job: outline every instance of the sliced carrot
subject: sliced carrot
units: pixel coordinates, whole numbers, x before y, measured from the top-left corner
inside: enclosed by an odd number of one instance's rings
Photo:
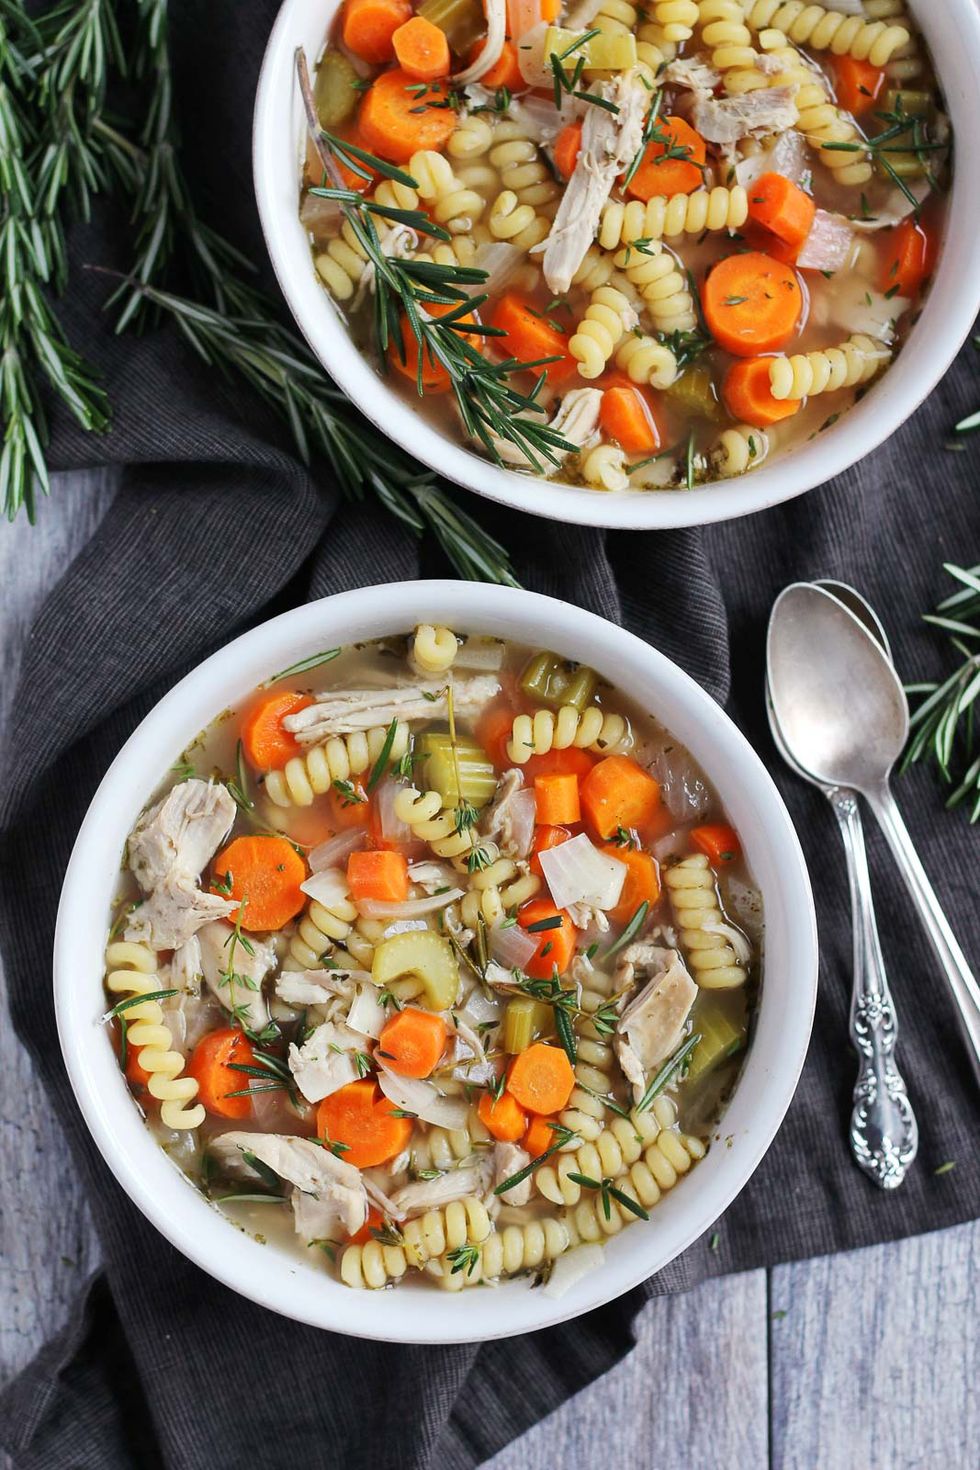
[[[525,298],[515,293],[507,293],[498,300],[491,320],[492,324],[507,333],[506,339],[496,339],[498,351],[525,363],[535,363],[545,358],[557,357],[559,360],[547,366],[545,373],[549,382],[559,382],[577,370],[577,365],[568,350],[568,339],[547,322],[542,314]]]
[[[783,241],[794,246],[800,246],[810,233],[816,210],[814,199],[791,180],[776,172],[765,172],[748,189],[748,213],[750,218]]]
[[[722,385],[722,396],[729,414],[737,421],[761,428],[771,425],[795,414],[802,404],[798,399],[777,399],[773,396],[770,384],[770,357],[742,359],[729,367]]]
[[[655,196],[670,196],[681,193],[690,193],[703,185],[706,154],[705,140],[683,118],[668,116],[659,120],[652,140],[647,144],[643,159],[627,186],[627,193],[645,201]]]
[[[419,345],[406,317],[401,319],[404,362],[397,343],[391,340],[388,351],[389,360],[398,372],[408,378],[417,386],[418,382]],[[451,379],[446,369],[432,354],[426,346],[423,350],[422,384],[423,392],[428,393],[449,391],[451,385]],[[458,303],[438,304],[434,303],[426,306],[427,313],[435,317],[443,316],[457,309]],[[477,321],[475,315],[470,311],[459,320],[469,323]],[[475,334],[470,340],[477,346],[481,339]]]
[[[342,37],[347,48],[362,59],[375,65],[392,60],[394,53],[393,39],[396,30],[411,19],[412,10],[408,0],[346,0],[342,25]]]
[[[553,157],[557,171],[566,180],[570,178],[575,168],[581,148],[583,125],[582,121],[578,120],[565,126],[558,135],[554,145]]]
[[[234,1096],[250,1086],[249,1073],[237,1069],[256,1065],[253,1047],[239,1028],[229,1027],[213,1031],[204,1036],[194,1049],[186,1067],[187,1074],[198,1082],[198,1099],[211,1114],[228,1119],[244,1119],[252,1114],[252,1101],[249,1095]]]
[[[367,1218],[364,1225],[354,1234],[348,1238],[348,1244],[364,1244],[374,1238],[373,1231],[380,1231],[383,1227],[384,1221],[381,1212],[372,1205],[368,1210]]]
[[[485,1091],[480,1098],[477,1109],[480,1120],[495,1139],[504,1142],[516,1142],[522,1138],[526,1129],[526,1117],[516,1099],[506,1091],[496,1100],[489,1091]]]
[[[600,424],[607,437],[616,441],[627,454],[654,453],[660,448],[660,435],[655,421],[642,395],[635,385],[610,387],[603,392],[600,407]]]
[[[886,82],[886,71],[864,60],[859,60],[847,54],[833,58],[837,104],[857,118],[871,111]]]
[[[550,22],[556,21],[561,12],[562,5],[561,0],[541,0],[540,8],[542,21]]]
[[[367,1168],[382,1164],[403,1151],[412,1136],[413,1120],[397,1115],[393,1104],[382,1093],[374,1081],[368,1078],[347,1084],[322,1100],[317,1111],[317,1133],[323,1140],[343,1146],[337,1156],[358,1168]]]
[[[599,837],[609,838],[621,827],[628,829],[642,826],[656,814],[661,804],[659,786],[656,780],[633,759],[622,755],[612,755],[599,762],[581,783],[581,804],[584,818]]]
[[[538,1042],[533,1043],[517,1056],[511,1066],[507,1083],[507,1090],[527,1112],[543,1115],[558,1113],[567,1103],[575,1084],[574,1072],[565,1051],[559,1047]]]
[[[800,246],[790,244],[751,221],[747,221],[741,232],[745,243],[751,250],[760,252],[785,265],[794,265],[800,252]]]
[[[569,967],[575,951],[575,930],[570,916],[565,910],[557,908],[549,899],[535,899],[523,905],[517,914],[518,923],[536,941],[537,951],[524,966],[525,973],[531,978],[550,979],[555,971],[560,975]]]
[[[540,756],[533,755],[520,768],[524,773],[526,781],[532,781],[541,775],[560,773],[572,773],[582,779],[596,763],[597,757],[585,750],[573,746],[556,750],[554,749]]]
[[[416,15],[395,30],[392,41],[395,57],[398,64],[407,75],[421,81],[432,81],[449,75],[451,68],[450,50],[446,34],[437,26],[420,15]]]
[[[480,85],[490,90],[506,89],[512,93],[526,91],[528,84],[521,73],[516,45],[511,40],[505,40],[501,54],[497,61],[480,79]],[[484,49],[485,38],[477,41],[470,50],[468,60],[472,64]]]
[[[559,825],[538,825],[535,830],[532,846],[532,855],[530,861],[530,870],[543,877],[543,869],[539,854],[562,844],[570,839],[573,834],[566,827]]]
[[[308,138],[305,164],[306,182],[312,186],[332,185],[332,180],[326,176],[323,164],[312,140]],[[361,166],[370,172],[371,177],[366,179],[352,170],[339,158],[335,158],[335,162],[341,174],[343,185],[355,192],[364,192],[372,189],[376,174],[367,164]],[[361,146],[356,136],[344,139],[356,143]]]
[[[713,866],[717,866],[735,861],[741,855],[741,844],[737,833],[731,826],[724,824],[708,824],[692,829],[690,839],[693,846],[708,857]]]
[[[703,312],[710,331],[720,345],[734,355],[744,357],[781,349],[796,332],[802,312],[803,298],[799,280],[794,270],[760,251],[730,256],[720,261],[708,274],[701,291]]]
[[[513,706],[508,702],[491,704],[480,716],[475,731],[475,738],[494,766],[499,771],[511,767],[513,763],[507,752],[507,745],[510,741],[515,713]]]
[[[625,864],[628,870],[618,905],[607,911],[607,916],[612,922],[625,924],[632,918],[641,904],[646,901],[652,908],[658,901],[660,894],[659,870],[656,862],[649,853],[610,844],[603,849],[608,855]]]
[[[448,91],[444,84],[438,81],[429,83],[424,97],[420,100],[417,83],[400,68],[394,68],[378,76],[365,94],[359,114],[359,129],[366,150],[392,162],[407,163],[416,151],[443,148],[456,124],[456,113],[447,105]]]
[[[254,769],[262,771],[280,769],[291,759],[302,753],[302,747],[292,734],[283,728],[282,722],[285,717],[309,706],[314,701],[308,696],[292,691],[280,691],[266,694],[252,706],[242,723],[241,736],[246,757]]]
[[[572,773],[554,773],[534,777],[534,786],[537,822],[546,826],[574,825],[581,819],[578,777]]]
[[[364,787],[359,780],[348,780],[331,786],[326,797],[327,814],[331,829],[334,833],[371,825],[372,805]]]
[[[280,929],[304,907],[307,900],[299,885],[307,878],[306,864],[293,846],[283,837],[257,835],[236,837],[214,860],[211,891],[245,904],[229,915],[230,922],[237,923],[241,915],[241,927],[248,931],[270,931]]]
[[[445,1049],[447,1037],[447,1026],[440,1014],[407,1007],[390,1018],[383,1028],[378,1041],[378,1053],[392,1070],[402,1075],[419,1079],[427,1078],[436,1067]]]
[[[347,866],[347,878],[351,896],[355,903],[367,900],[389,903],[402,903],[407,900],[409,891],[408,867],[406,857],[399,852],[388,850],[356,851],[349,855]]]
[[[917,293],[934,268],[935,254],[935,239],[920,222],[911,217],[889,232],[879,284],[882,293],[910,297]]]
[[[523,1146],[533,1159],[540,1157],[556,1142],[555,1126],[559,1123],[558,1115],[531,1115],[523,1141]]]

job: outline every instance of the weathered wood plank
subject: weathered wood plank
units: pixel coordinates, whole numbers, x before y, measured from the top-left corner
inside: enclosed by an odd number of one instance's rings
[[[976,1325],[980,1309],[980,1222],[950,1230],[829,1258],[778,1268],[771,1273],[771,1374],[773,1470],[948,1470],[980,1465],[980,1413],[975,1388],[980,1370],[980,1345]]]
[[[637,1350],[604,1379],[588,1388],[487,1463],[485,1470],[580,1470],[596,1465],[629,1466],[639,1470],[691,1470],[692,1466],[716,1467],[739,1466],[747,1470],[762,1470],[768,1463],[767,1370],[767,1293],[765,1272],[758,1271],[707,1283],[684,1295],[652,1301],[642,1316]]]
[[[25,1053],[6,1024],[0,1026],[0,1198],[5,1201],[0,1217],[0,1363],[0,1383],[10,1377],[64,1321],[69,1302],[98,1257],[96,1243],[65,1146]],[[115,479],[105,471],[91,474],[55,477],[51,499],[39,506],[39,524],[32,529],[24,519],[0,529],[0,587],[3,599],[0,620],[0,733],[6,730],[23,646],[40,603],[99,522],[114,495]],[[50,984],[46,954],[39,955],[38,985]],[[0,1015],[6,1007],[0,973]]]

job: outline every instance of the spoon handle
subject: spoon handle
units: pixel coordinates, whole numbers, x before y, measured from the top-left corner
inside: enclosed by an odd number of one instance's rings
[[[889,786],[888,782],[864,792],[885,836],[913,902],[948,981],[959,1015],[970,1058],[976,1077],[980,1082],[980,988],[955,937],[920,861]]]
[[[853,978],[849,1034],[860,1059],[849,1132],[851,1150],[857,1164],[881,1189],[893,1189],[900,1185],[918,1150],[918,1129],[903,1080],[894,1059],[898,1025],[879,941],[861,819],[856,793],[846,788],[834,788],[827,793],[840,827],[846,855],[853,919]]]

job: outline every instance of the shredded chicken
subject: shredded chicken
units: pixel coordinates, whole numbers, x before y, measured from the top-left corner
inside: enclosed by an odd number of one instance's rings
[[[693,93],[696,97],[711,98],[720,80],[719,73],[706,64],[694,58],[676,58],[665,67],[662,80],[668,85]]]
[[[632,1085],[635,1099],[642,1097],[649,1072],[673,1053],[681,1041],[688,1016],[698,992],[698,988],[676,950],[661,948],[644,939],[624,950],[617,964],[615,978],[617,990],[639,982],[643,989],[623,1009],[617,1024],[616,1053],[624,1073]]]
[[[505,773],[498,784],[497,793],[484,815],[482,823],[484,835],[497,844],[501,852],[513,858],[525,858],[530,851],[534,825],[534,793],[524,787],[523,772],[513,767]],[[530,821],[528,821],[528,804],[530,812]]]
[[[470,1196],[481,1196],[488,1187],[490,1175],[490,1163],[487,1158],[476,1165],[453,1169],[432,1180],[409,1182],[393,1192],[390,1199],[399,1212],[407,1216],[414,1216]]]
[[[408,875],[411,882],[421,887],[426,894],[431,896],[438,890],[454,887],[458,876],[448,865],[432,860],[428,860],[409,865]]]
[[[737,160],[735,167],[736,182],[745,188],[765,173],[774,172],[802,186],[811,170],[811,157],[805,137],[795,129],[791,129],[775,138],[772,144]]]
[[[595,932],[602,934],[608,932],[610,926],[608,918],[604,912],[588,902],[582,901],[566,905],[573,924],[577,929],[584,930],[594,927]]]
[[[234,931],[228,923],[220,921],[205,925],[199,933],[203,977],[210,989],[225,1008],[232,1012],[245,1029],[259,1032],[269,1021],[268,1007],[261,991],[262,980],[275,966],[277,958],[272,943],[259,941],[252,935],[244,944],[241,939],[232,946]]]
[[[792,88],[778,87],[758,90],[731,97],[699,99],[692,109],[692,122],[697,131],[708,141],[720,144],[732,144],[747,136],[762,136],[794,127],[799,118]]]
[[[389,724],[395,718],[405,721],[437,719],[447,714],[446,680],[434,680],[376,690],[365,688],[328,692],[317,696],[314,704],[285,718],[282,723],[304,744],[316,743],[331,736],[347,734]],[[454,712],[458,720],[474,719],[499,691],[499,681],[489,674],[453,680]]]
[[[179,784],[139,819],[128,841],[128,864],[147,897],[131,914],[126,930],[126,938],[151,943],[155,949],[181,950],[202,927],[234,910],[234,901],[200,891],[198,878],[233,825],[236,804],[224,786],[194,778]],[[196,972],[198,958],[193,948],[182,959],[183,973]]]
[[[494,1145],[493,1156],[493,1183],[495,1188],[526,1167],[531,1161],[531,1156],[527,1151],[514,1143],[499,1142]],[[528,1177],[498,1197],[505,1203],[514,1206],[525,1206],[530,1199],[532,1191],[532,1177]]]
[[[126,939],[149,943],[156,950],[169,949],[180,951],[201,930],[212,922],[223,918],[236,908],[235,902],[200,890],[193,878],[177,873],[166,877],[130,915],[125,932]],[[192,949],[189,956],[192,961],[196,957]]]
[[[243,1155],[249,1153],[294,1187],[292,1198],[297,1233],[305,1239],[330,1239],[337,1226],[348,1236],[360,1230],[367,1218],[367,1195],[358,1170],[310,1140],[292,1136],[239,1131],[231,1131],[212,1138],[208,1149],[225,1172],[251,1179],[260,1176]]]
[[[599,438],[598,422],[602,391],[591,388],[580,388],[567,392],[548,425],[576,448],[591,447]],[[490,431],[490,436],[501,459],[505,462],[527,468],[528,460],[520,446],[510,440],[506,440]],[[551,453],[562,463],[571,451],[552,448]],[[532,417],[526,414],[517,417]]]
[[[316,1103],[357,1079],[361,1075],[354,1057],[364,1043],[364,1038],[347,1027],[327,1020],[317,1027],[300,1047],[290,1043],[288,1054],[288,1064],[298,1088],[308,1102]]]
[[[353,976],[362,974],[367,978],[367,972],[352,972],[336,970],[314,969],[302,971],[283,971],[276,980],[276,993],[279,999],[292,1006],[315,1005],[325,1005],[338,998],[353,999],[355,986]]]

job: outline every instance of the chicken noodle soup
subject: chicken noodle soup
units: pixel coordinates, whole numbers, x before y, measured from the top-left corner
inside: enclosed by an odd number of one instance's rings
[[[928,55],[901,0],[873,0],[828,8],[769,0],[579,0],[420,0],[344,0],[306,97],[310,124],[301,205],[320,279],[347,316],[354,337],[406,395],[421,394],[425,410],[444,431],[506,465],[606,491],[684,486],[741,473],[831,424],[888,365],[917,315],[941,232],[950,135]]]
[[[568,1253],[567,1280],[596,1259],[595,1245],[648,1213],[704,1155],[742,1060],[760,979],[761,907],[738,842],[703,773],[660,725],[587,667],[504,642],[422,625],[412,635],[324,653],[274,677],[197,737],[133,827],[107,950],[107,987],[120,1063],[151,1129],[199,1188],[241,1226],[268,1239],[291,1240],[351,1287],[381,1287],[412,1271],[451,1289],[526,1272],[543,1273]]]

